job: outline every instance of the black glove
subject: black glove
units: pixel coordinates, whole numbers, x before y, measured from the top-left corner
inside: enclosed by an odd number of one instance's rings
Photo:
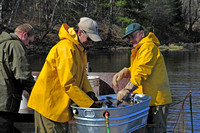
[[[94,92],[90,91],[91,92],[87,92],[87,95],[92,99],[95,101],[98,101],[97,97],[96,97]]]
[[[96,101],[89,107],[92,108],[101,108],[103,104],[103,102],[101,101]]]

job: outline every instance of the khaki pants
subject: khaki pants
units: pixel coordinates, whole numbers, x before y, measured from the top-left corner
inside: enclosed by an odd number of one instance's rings
[[[151,106],[149,110],[149,113],[147,123],[146,133],[163,133],[167,132],[167,117],[169,108],[169,104],[165,104],[167,105],[153,106]]]
[[[62,123],[53,121],[48,119],[37,112],[35,110],[34,114],[35,120],[35,133],[68,133],[68,122]]]

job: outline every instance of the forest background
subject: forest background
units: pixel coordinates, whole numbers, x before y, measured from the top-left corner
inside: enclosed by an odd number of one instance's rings
[[[35,29],[36,33],[36,37],[34,45],[31,45],[32,51],[44,51],[48,52],[52,46],[53,46],[59,41],[58,32],[62,23],[67,23],[70,27],[75,27],[81,17],[87,16],[97,21],[99,28],[99,33],[103,41],[94,46],[98,48],[119,47],[117,46],[125,47],[130,46],[128,41],[120,39],[124,33],[125,27],[132,22],[138,22],[147,30],[155,33],[162,45],[172,45],[170,44],[182,45],[189,44],[189,46],[200,42],[200,1],[196,0],[1,0],[0,7],[0,33],[3,31],[11,32],[19,25],[25,23],[30,23]]]

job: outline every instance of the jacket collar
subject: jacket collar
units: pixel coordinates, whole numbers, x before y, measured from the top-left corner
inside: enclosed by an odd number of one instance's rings
[[[82,51],[84,51],[84,47],[82,46],[78,40],[78,38],[77,34],[74,29],[74,28],[69,26],[65,23],[63,23],[59,31],[59,35],[58,33],[60,39],[62,40],[63,39],[67,39],[71,41],[75,44],[76,44],[77,47]]]
[[[160,45],[160,43],[158,39],[155,35],[154,33],[150,32],[149,33],[149,34],[141,40],[131,52],[132,52],[131,57],[131,65],[134,60],[136,56],[136,54],[140,47],[145,43],[152,42],[158,46]]]

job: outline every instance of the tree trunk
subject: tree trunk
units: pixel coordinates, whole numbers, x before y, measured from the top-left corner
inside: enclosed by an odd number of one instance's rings
[[[107,37],[107,39],[105,40],[110,41],[111,41],[112,35],[112,30],[113,16],[113,0],[110,0],[110,7],[109,20],[109,29]]]
[[[192,11],[191,7],[192,9],[191,4],[191,0],[189,0],[188,9],[189,23],[188,33],[190,34],[192,31],[192,16],[191,9]]]
[[[85,0],[85,16],[87,16],[88,12],[88,0]]]
[[[51,23],[51,24],[45,33],[42,35],[41,40],[42,42],[43,40],[46,36],[53,28],[57,23],[60,18],[62,14],[60,14],[56,19],[55,21]],[[67,5],[68,0],[65,0],[64,6],[62,8],[61,13],[64,13],[64,10]]]
[[[49,23],[53,23],[55,13],[59,0],[56,0],[56,1],[53,12],[52,13],[51,18],[51,22]]]
[[[200,17],[198,14],[198,1],[196,0],[191,1],[193,0],[189,0],[188,3],[188,9],[185,10],[188,10],[188,14],[185,15],[188,17],[188,29],[187,29],[189,34],[191,34],[193,31],[193,25],[196,23],[194,22],[198,22],[198,20]],[[194,30],[197,30],[195,29],[194,29]],[[194,27],[195,28],[197,27]]]
[[[17,0],[17,1],[13,9],[12,9],[10,17],[7,25],[7,29],[10,27],[12,19],[14,14],[17,10],[20,0]]]
[[[2,18],[3,6],[3,0],[1,0],[0,7],[0,26],[2,23]]]

